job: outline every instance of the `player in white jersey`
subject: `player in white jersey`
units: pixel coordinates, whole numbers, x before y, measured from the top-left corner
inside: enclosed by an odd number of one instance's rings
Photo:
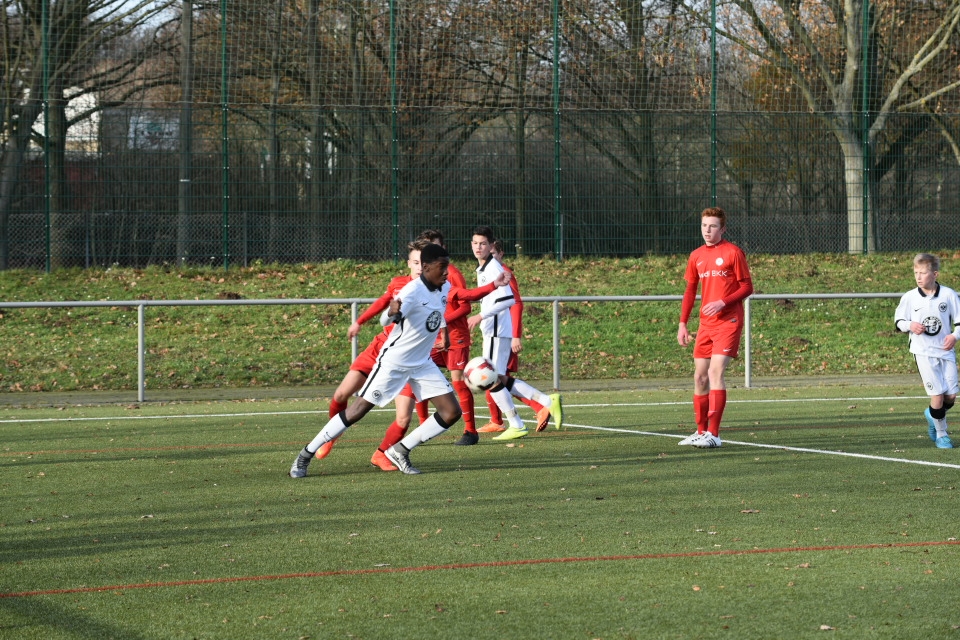
[[[468,319],[468,326],[472,329],[479,325],[483,336],[483,355],[493,363],[499,376],[499,381],[489,392],[511,426],[492,439],[496,440],[512,440],[527,435],[528,431],[518,413],[509,388],[511,381],[507,374],[508,364],[512,350],[513,329],[510,308],[516,301],[509,285],[504,285],[484,297],[481,301],[479,314]],[[479,286],[492,282],[505,271],[492,254],[495,238],[492,229],[485,225],[474,229],[471,242],[472,251],[478,261],[477,276]]]
[[[909,350],[914,355],[924,388],[930,399],[930,405],[924,412],[928,425],[928,434],[938,448],[954,448],[947,431],[946,412],[954,406],[958,390],[958,372],[954,348],[960,336],[960,301],[955,291],[937,282],[940,264],[938,256],[922,252],[914,258],[913,267],[917,288],[906,292],[902,297],[895,313],[895,325],[898,330],[909,335]]]
[[[417,400],[430,399],[437,411],[398,443],[383,453],[404,473],[417,474],[421,472],[410,464],[409,455],[411,449],[443,433],[461,417],[461,410],[451,386],[430,356],[439,332],[444,343],[448,343],[444,318],[450,286],[447,282],[449,254],[442,246],[430,244],[421,250],[421,276],[402,287],[384,314],[382,324],[396,323],[381,349],[375,365],[355,402],[330,419],[314,439],[303,448],[292,465],[289,475],[295,478],[303,478],[316,451],[325,443],[337,438],[348,428],[360,420],[375,406],[383,407],[394,399],[409,381]]]

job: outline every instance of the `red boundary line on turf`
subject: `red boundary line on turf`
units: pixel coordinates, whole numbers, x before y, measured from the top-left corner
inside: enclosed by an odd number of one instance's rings
[[[32,456],[45,455],[72,455],[87,454],[145,452],[143,453],[170,451],[183,451],[243,448],[253,448],[287,446],[301,446],[302,441],[292,442],[238,443],[222,443],[191,445],[174,445],[155,447],[114,447],[94,449],[62,450],[9,451],[0,452],[0,457]],[[373,442],[373,437],[368,439]]]
[[[411,567],[339,570],[271,575],[230,577],[164,582],[19,592],[0,592],[0,598],[17,598],[50,595],[59,595],[116,591],[139,589],[265,581],[342,576],[468,569],[564,563],[636,560],[784,553],[823,551],[839,551],[960,545],[959,540],[903,543],[876,543],[860,545],[843,545],[742,550],[730,550],[652,554],[582,557],[551,558],[419,566]]]

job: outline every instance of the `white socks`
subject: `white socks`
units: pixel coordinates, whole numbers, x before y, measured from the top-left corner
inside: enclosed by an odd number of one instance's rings
[[[343,421],[338,413],[327,422],[327,423],[312,441],[306,447],[307,451],[315,454],[322,445],[339,437],[348,427]]]
[[[495,391],[490,391],[491,395],[504,416],[509,422],[511,427],[520,430],[524,429],[523,421],[518,414],[512,398],[511,392],[505,387]]]
[[[409,450],[447,431],[447,427],[442,427],[437,420],[435,414],[430,416],[427,420],[402,439],[399,443]]]
[[[531,400],[547,408],[551,407],[551,400],[549,396],[541,392],[524,381],[519,379],[514,379],[512,390],[512,394],[522,399]]]

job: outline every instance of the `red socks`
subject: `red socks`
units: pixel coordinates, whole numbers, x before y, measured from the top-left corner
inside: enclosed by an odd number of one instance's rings
[[[427,401],[417,401],[416,404],[416,411],[418,415],[419,421],[419,425],[426,421],[429,417],[429,409]]]
[[[452,385],[458,397],[462,413],[462,418],[464,422],[464,428],[465,432],[476,433],[476,427],[474,413],[474,398],[472,392],[463,380],[453,380]]]
[[[521,396],[520,400],[525,404],[531,408],[535,413],[537,413],[544,408],[541,404],[531,399],[523,398]]]
[[[348,403],[346,402],[341,403],[333,399],[330,404],[329,409],[329,417],[332,418],[338,414],[342,411],[346,410]]]
[[[709,408],[708,415],[709,425],[708,429],[712,435],[719,437],[719,431],[722,417],[726,403],[727,393],[724,388],[719,390],[711,390],[709,394]]]
[[[491,420],[494,424],[503,425],[503,416],[501,411],[492,396],[489,390],[485,392],[486,399],[491,416]]]
[[[697,428],[697,433],[703,433],[707,431],[708,425],[708,416],[710,395],[706,394],[702,395],[693,394],[693,402],[695,421]]]
[[[380,451],[385,451],[392,446],[400,441],[404,436],[407,430],[406,428],[401,428],[395,420],[388,428],[379,448]]]

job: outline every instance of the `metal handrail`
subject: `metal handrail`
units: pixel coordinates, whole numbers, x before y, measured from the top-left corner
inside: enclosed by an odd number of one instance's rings
[[[137,307],[138,359],[138,376],[137,395],[140,402],[145,401],[146,364],[145,359],[145,307],[203,306],[304,305],[349,305],[351,309],[351,322],[357,321],[359,305],[372,303],[375,298],[271,298],[226,300],[212,299],[150,300],[47,301],[0,302],[0,309],[76,307]],[[621,296],[525,296],[523,302],[550,302],[552,308],[553,385],[555,389],[560,389],[560,330],[559,307],[561,303],[582,302],[650,302],[683,300],[681,295],[627,295]],[[744,339],[744,387],[751,387],[752,363],[751,300],[811,299],[859,299],[900,298],[901,293],[863,293],[755,294],[745,300]],[[356,337],[351,340],[352,358],[357,358],[358,344]]]

